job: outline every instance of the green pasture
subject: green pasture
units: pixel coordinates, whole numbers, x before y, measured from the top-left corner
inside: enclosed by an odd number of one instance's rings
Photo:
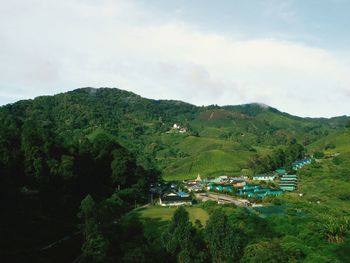
[[[171,207],[153,206],[150,206],[137,210],[140,219],[150,219],[162,221],[171,221],[173,215],[177,207]],[[186,207],[186,209],[189,214],[190,221],[194,224],[197,219],[203,224],[201,225],[205,225],[209,217],[208,213],[200,207],[190,206],[191,207]]]

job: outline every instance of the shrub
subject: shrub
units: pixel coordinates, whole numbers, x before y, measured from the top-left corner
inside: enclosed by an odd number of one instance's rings
[[[342,159],[339,157],[337,156],[333,158],[332,161],[335,165],[340,165],[342,163]]]
[[[336,147],[337,146],[333,143],[329,143],[325,146],[325,150],[330,149],[335,149]]]
[[[324,157],[325,156],[323,152],[318,151],[314,153],[314,158],[320,159]]]

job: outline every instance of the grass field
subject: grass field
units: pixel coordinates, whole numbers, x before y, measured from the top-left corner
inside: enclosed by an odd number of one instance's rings
[[[153,206],[149,206],[136,211],[141,219],[152,219],[162,221],[170,221],[177,207],[169,207]],[[197,219],[201,221],[202,225],[206,225],[205,224],[208,218],[209,217],[207,212],[201,208],[193,206],[189,207],[186,207],[187,212],[188,211],[190,219],[190,220],[193,224]]]
[[[241,171],[242,167],[247,159],[250,153],[240,151],[234,152],[228,152],[220,150],[212,150],[210,151],[206,151],[194,156],[188,157],[173,161],[164,171],[164,180],[175,180],[192,179],[196,178],[199,173],[202,177],[227,174],[237,174]]]

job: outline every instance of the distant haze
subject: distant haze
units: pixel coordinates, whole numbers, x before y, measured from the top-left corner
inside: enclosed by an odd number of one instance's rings
[[[59,0],[0,0],[0,105],[41,95],[49,95],[82,87],[115,87],[131,91],[148,98],[181,100],[198,105],[218,104],[231,105],[258,102],[298,116],[325,117],[350,114],[350,35],[347,28],[350,23],[350,1],[336,0],[303,1],[293,0],[210,1],[192,0],[163,1],[159,0],[99,0]]]

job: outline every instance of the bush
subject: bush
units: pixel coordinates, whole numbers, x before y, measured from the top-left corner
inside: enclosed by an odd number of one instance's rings
[[[314,153],[314,158],[320,159],[324,157],[326,155],[322,152],[318,151]]]
[[[340,165],[342,163],[342,159],[339,157],[337,156],[333,158],[332,161],[335,165]]]
[[[329,143],[325,146],[325,150],[330,149],[335,149],[336,147],[334,143]]]

